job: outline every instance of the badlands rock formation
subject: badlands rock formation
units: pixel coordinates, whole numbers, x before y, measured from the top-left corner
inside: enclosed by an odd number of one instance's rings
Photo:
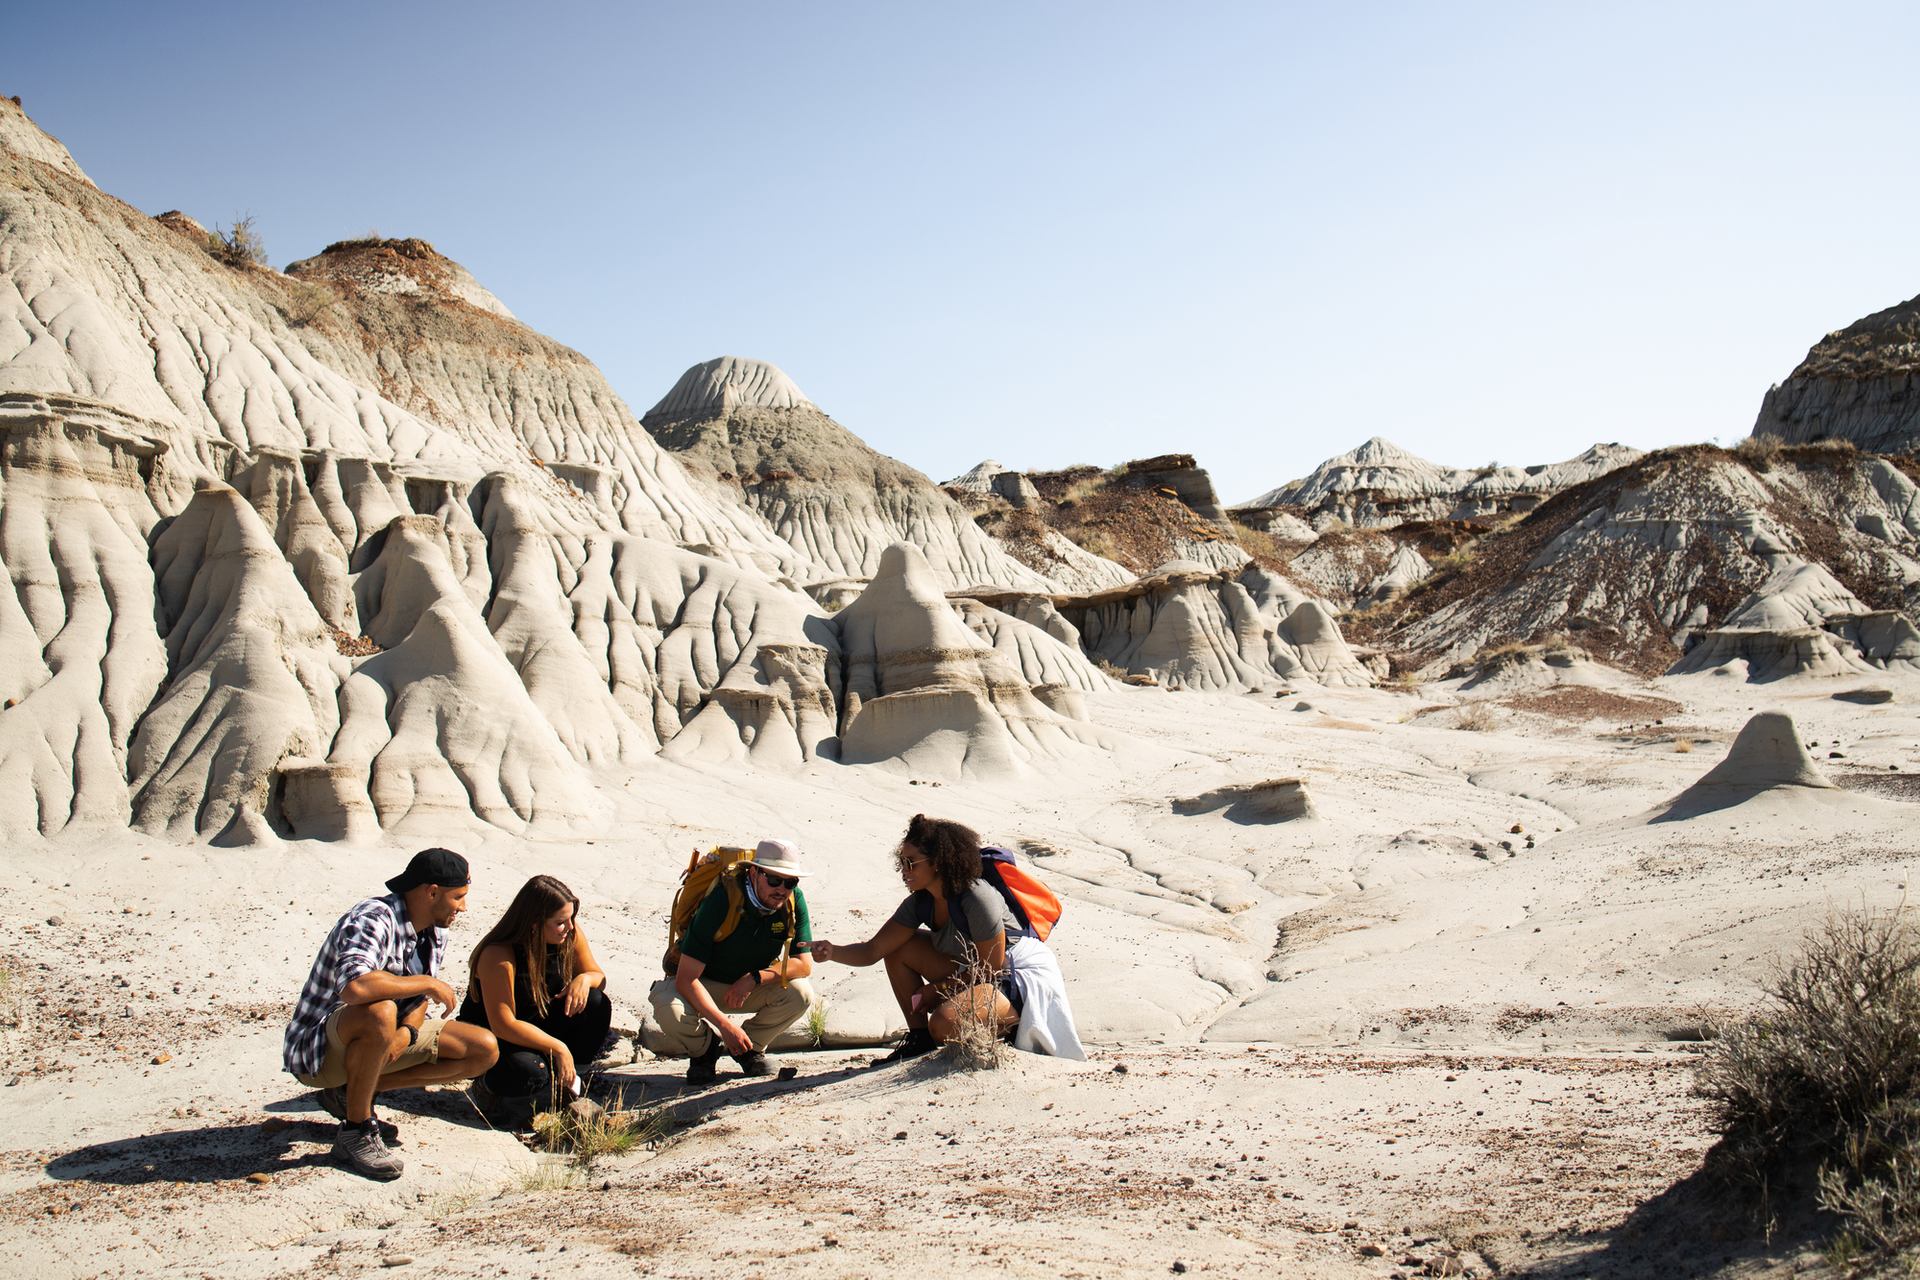
[[[1792,717],[1782,712],[1764,712],[1754,715],[1739,732],[1724,759],[1662,809],[1655,821],[1677,821],[1738,806],[1772,791],[1805,792],[1830,791],[1835,787],[1808,755]]]
[[[1754,437],[1794,443],[1840,440],[1872,452],[1920,452],[1920,297],[1863,318],[1817,342],[1790,376],[1767,392],[1753,428]]]
[[[1699,446],[1664,451],[1556,496],[1519,525],[1483,537],[1443,578],[1429,581],[1367,622],[1364,639],[1400,652],[1402,665],[1436,674],[1489,645],[1567,640],[1597,657],[1647,674],[1662,671],[1686,655],[1683,671],[1748,658],[1756,675],[1821,669],[1833,635],[1861,661],[1866,651],[1843,635],[1850,626],[1889,660],[1900,652],[1920,588],[1920,489],[1901,463],[1844,449],[1803,447],[1764,457]],[[1844,655],[1832,671],[1858,669]],[[1818,619],[1821,636],[1798,635]]]
[[[918,774],[949,778],[1015,771],[1035,761],[1068,757],[1103,744],[1103,735],[1056,713],[1035,696],[1030,679],[1000,648],[980,637],[955,615],[922,553],[897,543],[885,550],[869,590],[836,617],[843,647],[841,755],[848,763],[896,762]],[[1029,646],[1058,646],[1042,632],[1003,614],[999,631],[1023,630]]]
[[[807,559],[806,581],[873,578],[885,549],[902,540],[923,548],[932,568],[949,582],[1051,590],[1062,585],[1022,565],[978,528],[968,513],[921,473],[874,451],[812,404],[782,371],[762,361],[722,357],[691,367],[642,420],[653,437],[707,482],[708,492],[736,502],[760,517]]]
[[[1564,462],[1523,467],[1491,465],[1476,469],[1443,468],[1376,436],[1357,448],[1324,462],[1307,476],[1263,494],[1239,507],[1250,521],[1268,529],[1289,515],[1322,530],[1336,524],[1364,528],[1387,528],[1409,521],[1481,519],[1531,511],[1556,492],[1601,476],[1639,457],[1639,452],[1617,444],[1598,444]]]
[[[1061,616],[1078,631],[1085,651],[1104,664],[1173,689],[1262,689],[1284,680],[1304,679],[1335,686],[1367,686],[1374,679],[1346,644],[1326,608],[1277,575],[1253,565],[1239,573],[1174,560],[1134,583],[1109,590],[1053,600]]]
[[[104,195],[8,101],[0,117],[0,559],[14,590],[0,595],[5,704],[0,709],[0,829],[28,832],[131,825],[173,837],[249,841],[288,836],[361,839],[477,823],[512,831],[561,830],[596,815],[594,770],[633,770],[657,753],[788,767],[838,751],[841,633],[791,580],[819,574],[818,545],[796,548],[738,500],[714,501],[641,429],[589,362],[525,328],[467,272],[418,240],[344,242],[281,273],[212,257],[206,235],[184,214],[154,220]],[[941,600],[943,625],[986,656],[982,689],[1022,725],[972,762],[1016,761],[1085,736],[1035,698],[1035,685],[1081,692],[1104,679],[1070,646],[1011,618],[976,619],[979,637]],[[933,500],[903,521],[960,574],[1044,590],[1057,585],[1013,563],[922,478]],[[669,409],[727,404],[737,393],[765,412],[800,411],[805,399],[764,365],[765,386],[742,368],[662,403]],[[855,742],[872,743],[889,707],[862,723]],[[893,673],[886,693],[918,687]]]

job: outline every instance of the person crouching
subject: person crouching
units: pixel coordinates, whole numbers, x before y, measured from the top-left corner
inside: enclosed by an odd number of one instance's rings
[[[810,1009],[813,993],[804,979],[812,972],[810,918],[798,880],[806,875],[797,846],[787,840],[760,840],[753,860],[732,870],[744,900],[730,931],[727,926],[731,903],[725,883],[717,884],[700,903],[680,940],[678,961],[670,978],[654,984],[651,1000],[667,1054],[684,1053],[691,1059],[685,1078],[696,1085],[714,1080],[721,1050],[733,1056],[744,1076],[767,1076],[774,1072],[765,1055],[769,1044]],[[722,1009],[748,1015],[738,1026]]]
[[[402,873],[386,882],[389,894],[362,900],[338,920],[320,949],[284,1036],[284,1068],[304,1085],[319,1090],[318,1103],[339,1121],[333,1152],[337,1161],[368,1177],[387,1181],[401,1176],[404,1161],[389,1148],[398,1142],[398,1128],[378,1119],[372,1108],[377,1091],[470,1079],[493,1067],[499,1053],[495,1037],[486,1030],[427,1016],[429,1002],[450,1014],[455,1005],[454,992],[438,975],[445,959],[445,930],[464,909],[471,875],[464,857],[437,847],[416,853]]]
[[[500,1060],[475,1086],[496,1122],[507,1128],[525,1128],[539,1109],[556,1107],[574,1088],[580,1070],[592,1064],[607,1043],[613,1007],[604,993],[605,980],[577,920],[578,898],[557,878],[538,874],[525,883],[500,920],[477,945],[470,961],[471,981],[459,1021],[489,1028],[501,1044]]]

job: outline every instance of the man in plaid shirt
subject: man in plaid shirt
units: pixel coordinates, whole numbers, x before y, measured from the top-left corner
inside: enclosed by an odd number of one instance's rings
[[[378,1090],[470,1079],[488,1070],[499,1056],[496,1038],[482,1027],[427,1016],[430,1001],[450,1017],[455,1007],[454,992],[438,975],[445,956],[445,929],[464,910],[470,876],[465,858],[442,848],[417,852],[403,873],[387,881],[388,895],[363,900],[340,918],[321,947],[284,1038],[284,1067],[302,1083],[319,1090],[319,1104],[340,1121],[334,1147],[335,1159],[366,1176],[386,1181],[400,1176],[404,1164],[389,1146],[398,1142],[397,1129],[374,1116],[373,1101]]]

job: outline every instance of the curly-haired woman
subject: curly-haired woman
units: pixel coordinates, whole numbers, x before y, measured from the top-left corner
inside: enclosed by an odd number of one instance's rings
[[[812,943],[814,961],[865,967],[883,961],[895,997],[907,1022],[908,1035],[883,1061],[898,1061],[924,1053],[955,1038],[965,1024],[987,1022],[1005,1032],[1021,1027],[1016,1044],[1066,1057],[1085,1057],[1068,1012],[1058,963],[1049,947],[1021,925],[998,890],[983,878],[980,836],[960,823],[915,814],[894,856],[908,896],[869,941],[855,944]],[[1033,1037],[1027,1034],[1029,1004],[1045,1011],[1045,1027]]]

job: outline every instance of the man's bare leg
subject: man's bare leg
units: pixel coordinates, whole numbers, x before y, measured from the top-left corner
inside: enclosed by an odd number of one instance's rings
[[[374,1095],[381,1083],[381,1070],[404,1049],[408,1036],[396,1026],[397,1005],[392,1001],[378,1001],[370,1004],[346,1006],[337,1016],[335,1029],[343,1045],[347,1082],[345,1088],[345,1107],[348,1123],[363,1124],[371,1118]]]
[[[475,1078],[490,1069],[498,1059],[498,1042],[490,1031],[470,1024],[450,1021],[439,1030],[438,1059],[380,1076],[377,1083],[379,1091]]]

